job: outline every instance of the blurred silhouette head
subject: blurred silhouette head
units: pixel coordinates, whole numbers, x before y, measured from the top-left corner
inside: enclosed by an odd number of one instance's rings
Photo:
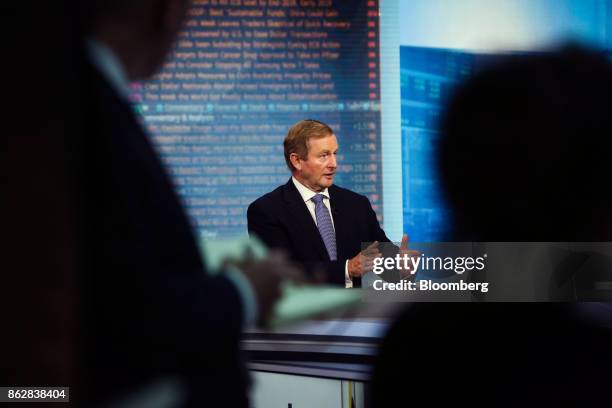
[[[111,48],[118,55],[126,70],[129,80],[140,80],[148,78],[160,68],[178,33],[190,3],[190,0],[93,0],[90,13],[91,27],[89,34]]]
[[[440,169],[448,200],[455,212],[458,238],[486,241],[602,241],[612,236],[612,191],[609,187],[612,120],[610,113],[612,93],[612,66],[603,54],[576,47],[567,47],[561,51],[509,57],[475,76],[458,89],[451,101],[442,123],[442,140],[440,148]]]
[[[550,303],[417,303],[406,309],[391,327],[382,342],[372,378],[370,401],[372,407],[440,407],[444,406],[495,407],[602,407],[611,377],[609,367],[612,362],[609,329],[595,326],[577,316],[572,304],[556,302]]]

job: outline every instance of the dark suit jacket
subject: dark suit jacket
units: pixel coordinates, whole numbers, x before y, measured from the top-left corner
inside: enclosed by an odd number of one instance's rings
[[[123,395],[161,378],[176,377],[185,385],[190,404],[202,406],[246,406],[246,373],[240,357],[239,344],[243,316],[238,291],[227,279],[207,276],[190,225],[164,169],[129,105],[119,97],[99,73],[83,58],[81,85],[83,132],[78,132],[73,144],[76,203],[79,226],[82,289],[82,357],[83,401],[85,405]]]
[[[249,205],[247,213],[249,234],[254,234],[270,247],[284,249],[290,254],[292,259],[304,265],[310,272],[321,268],[325,273],[328,282],[345,286],[345,265],[347,260],[357,255],[361,251],[363,242],[390,242],[380,226],[369,201],[366,197],[335,185],[329,188],[330,201],[336,235],[337,251],[337,261],[331,261],[316,225],[293,181],[289,179],[287,183],[266,194]],[[360,286],[360,279],[353,279],[354,286]],[[388,280],[395,280],[396,276],[384,276]]]

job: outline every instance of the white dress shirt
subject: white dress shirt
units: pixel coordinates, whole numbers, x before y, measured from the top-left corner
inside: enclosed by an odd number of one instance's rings
[[[320,194],[324,196],[323,203],[329,212],[332,221],[332,225],[335,231],[335,226],[331,209],[330,198],[329,193],[327,187],[319,193],[313,191],[308,188],[302,184],[294,177],[292,177],[292,181],[300,194],[306,205],[314,221],[315,225],[317,225],[315,210],[315,203],[311,200],[315,195]],[[353,286],[352,280],[348,273],[348,259],[345,263],[345,288],[352,288]]]

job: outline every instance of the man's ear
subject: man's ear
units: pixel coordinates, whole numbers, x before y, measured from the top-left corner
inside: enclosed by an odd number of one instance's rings
[[[293,166],[296,170],[301,170],[302,165],[301,164],[301,160],[298,155],[297,153],[291,153],[290,156],[290,160]]]

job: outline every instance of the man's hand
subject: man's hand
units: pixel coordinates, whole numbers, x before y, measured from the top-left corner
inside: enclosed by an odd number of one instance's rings
[[[243,263],[239,266],[245,276],[249,281],[255,294],[258,307],[258,326],[265,326],[271,316],[277,303],[281,296],[281,283],[286,280],[289,280],[300,283],[304,282],[304,278],[301,270],[289,261],[283,252],[276,250],[271,250],[266,259],[256,261],[250,260]]]
[[[401,243],[398,254],[403,258],[405,254],[410,258],[417,258],[422,254],[416,250],[412,250],[408,248],[409,238],[407,234],[404,234]],[[413,264],[410,260],[408,263],[408,268],[400,268],[399,270],[401,279],[410,279],[414,278],[413,269]]]
[[[378,241],[375,241],[362,251],[354,257],[348,261],[348,273],[351,278],[356,277],[361,277],[364,273],[372,270],[374,265],[373,266],[374,259],[382,256],[378,248]]]

